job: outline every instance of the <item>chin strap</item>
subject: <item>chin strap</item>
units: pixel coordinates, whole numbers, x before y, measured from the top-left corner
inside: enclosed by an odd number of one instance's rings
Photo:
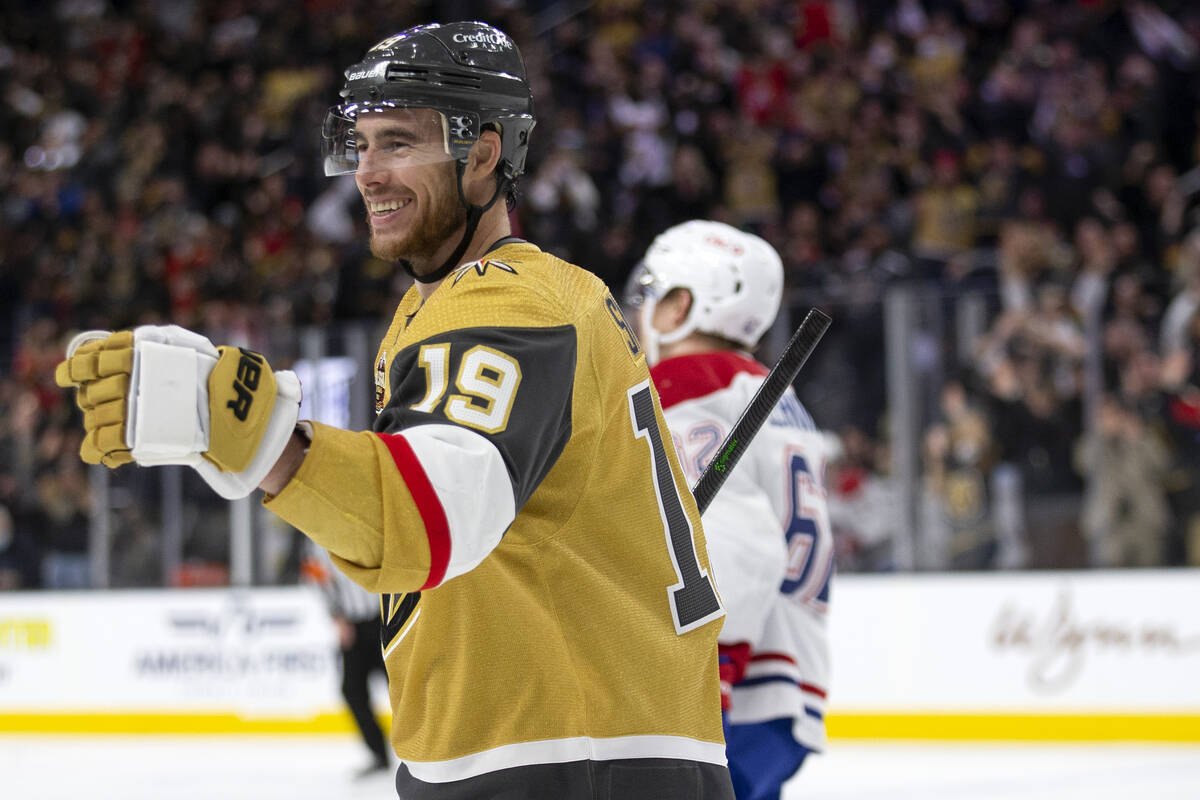
[[[472,205],[466,198],[463,187],[463,178],[465,171],[465,160],[456,160],[456,182],[459,200],[467,210],[467,216],[464,234],[457,247],[441,267],[430,273],[418,275],[413,271],[411,263],[403,258],[398,261],[404,270],[417,281],[423,283],[435,283],[443,279],[451,271],[459,265],[459,260],[468,247],[476,232],[479,223],[484,213],[489,210],[506,190],[510,182],[507,177],[502,177],[491,199],[483,206]]]

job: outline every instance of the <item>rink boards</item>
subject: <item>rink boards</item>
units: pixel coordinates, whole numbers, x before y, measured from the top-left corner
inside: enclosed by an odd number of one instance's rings
[[[1200,742],[1200,590],[1200,570],[875,576],[843,575],[835,582],[830,621],[833,668],[827,725],[832,738]],[[194,590],[75,593],[13,593],[0,596],[0,732],[121,733],[321,733],[350,730],[349,718],[341,711],[335,632],[318,595],[306,587],[252,590]]]
[[[834,591],[830,622],[833,663],[829,733],[833,737],[968,740],[1166,741],[1200,742],[1200,617],[1200,570],[1131,570],[1102,572],[977,573],[842,577]]]

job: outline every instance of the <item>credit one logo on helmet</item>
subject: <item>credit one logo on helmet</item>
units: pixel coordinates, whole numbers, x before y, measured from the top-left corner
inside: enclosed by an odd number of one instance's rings
[[[472,34],[456,33],[451,37],[455,43],[471,47],[484,49],[494,52],[513,48],[513,43],[507,36],[497,31],[489,32],[480,31]]]

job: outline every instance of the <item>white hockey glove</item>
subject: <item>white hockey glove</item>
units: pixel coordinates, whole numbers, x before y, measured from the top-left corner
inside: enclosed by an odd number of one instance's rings
[[[234,347],[215,347],[203,336],[174,325],[140,327],[132,331],[90,331],[76,336],[68,346],[66,359],[56,368],[56,383],[77,388],[77,402],[84,413],[85,438],[80,451],[82,460],[114,468],[131,461],[143,466],[178,464],[192,466],[219,495],[228,499],[244,498],[258,486],[283,452],[297,421],[302,390],[293,371],[273,371],[261,355]]]

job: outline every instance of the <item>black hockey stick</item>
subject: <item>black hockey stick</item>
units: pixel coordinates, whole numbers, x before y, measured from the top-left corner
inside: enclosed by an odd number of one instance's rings
[[[801,369],[832,322],[831,317],[813,307],[788,342],[780,356],[705,470],[692,490],[701,515],[705,511],[756,434]]]

